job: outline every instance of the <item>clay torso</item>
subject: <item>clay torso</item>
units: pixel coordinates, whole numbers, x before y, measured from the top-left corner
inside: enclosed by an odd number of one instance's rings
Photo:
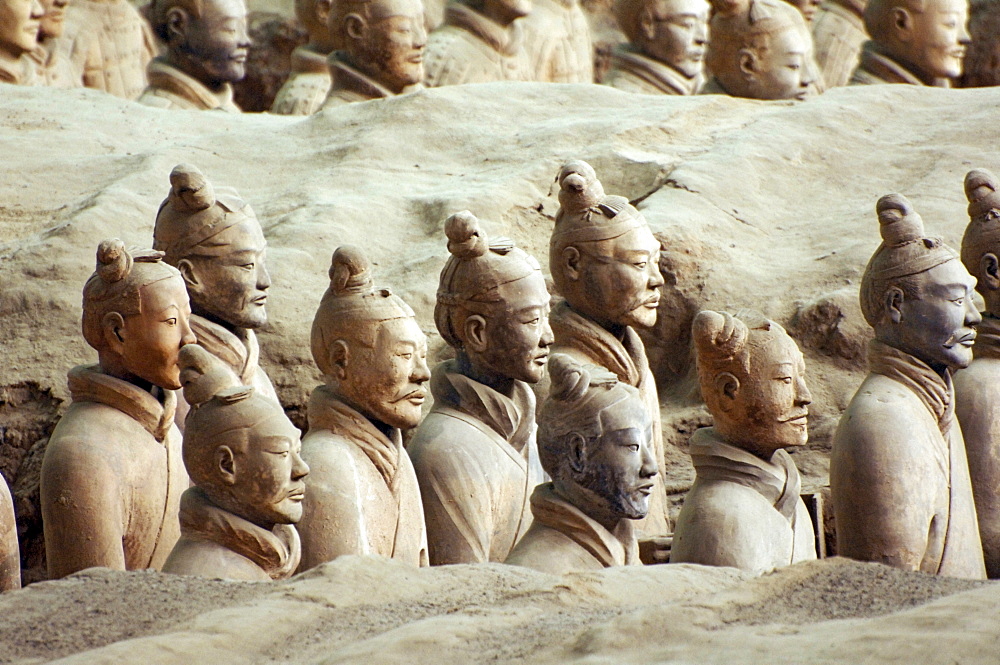
[[[917,359],[874,341],[868,356],[872,369],[844,413],[834,438],[831,456],[830,482],[838,536],[838,554],[855,559],[880,562],[900,568],[950,576],[978,579],[986,577],[965,449],[959,424],[951,412],[954,395],[950,383]]]
[[[424,57],[427,85],[432,87],[496,81],[529,79],[527,62],[524,56],[519,26],[517,22],[508,27],[501,26],[462,4],[452,4],[446,11],[445,24],[430,34]]]
[[[688,95],[697,93],[704,82],[704,78],[700,76],[693,79],[689,79],[673,68],[632,50],[628,45],[619,46],[612,54],[610,71],[605,75],[604,83],[625,91],[643,94]]]
[[[545,483],[537,486],[531,497],[531,505],[534,521],[525,536],[519,541],[506,562],[553,574],[599,570],[610,566],[641,565],[632,520],[622,519],[613,533],[556,494],[551,483]]]
[[[144,90],[138,100],[142,104],[159,108],[175,110],[219,110],[232,113],[241,113],[240,109],[233,100],[233,91],[230,84],[224,84],[223,89],[216,93],[210,90],[199,81],[167,63],[161,57],[150,62],[148,69],[149,86]]]
[[[852,74],[859,63],[860,52],[867,37],[863,21],[863,9],[850,0],[830,0],[819,8],[813,21],[812,32],[814,44],[814,56],[822,75],[823,80],[828,88],[847,85],[850,81]]]
[[[149,392],[105,374],[96,366],[79,366],[70,372],[70,388],[74,401],[53,432],[46,451],[41,471],[41,502],[50,578],[59,578],[88,567],[99,566],[122,570],[160,569],[179,535],[177,519],[180,495],[190,482],[181,459],[181,437],[173,422],[175,398],[168,390],[162,404]]]
[[[60,51],[57,43],[47,45],[53,50],[40,46],[30,54],[36,66],[39,84],[49,87],[65,89],[69,88],[80,87],[82,83],[79,74],[75,70],[70,62]]]
[[[561,83],[594,83],[593,50],[588,21],[577,0],[535,0],[531,14],[520,20],[524,31],[525,48],[530,60],[529,73],[532,80]]]
[[[135,8],[125,0],[77,0],[69,4],[66,10],[64,34],[60,37],[61,56],[67,58],[80,77],[83,86],[98,89],[126,99],[137,99],[146,86],[146,67],[157,51],[151,29]]]
[[[807,510],[799,495],[800,479],[790,456],[781,449],[769,463],[743,450],[727,444],[717,437],[713,428],[702,428],[693,435],[690,448],[697,475],[678,518],[671,553],[671,562],[734,567],[757,574],[802,561],[816,558],[814,529]]]
[[[300,537],[292,525],[276,525],[272,531],[268,531],[214,505],[201,489],[194,487],[185,491],[181,503],[179,516],[181,536],[163,567],[163,572],[226,579],[252,581],[282,580],[291,576],[298,566],[301,556]]]
[[[977,330],[978,334],[974,348],[975,359],[969,367],[956,373],[954,379],[956,402],[955,413],[960,423],[966,448],[980,532],[988,577],[1000,578],[1000,497],[996,490],[1000,483],[1000,385],[997,380],[1000,375],[1000,328],[997,319],[986,316]]]
[[[302,457],[310,467],[302,520],[298,524],[303,550],[301,570],[308,569],[342,555],[367,554],[389,557],[418,566],[427,565],[427,539],[421,503],[421,494],[410,458],[402,447],[400,431],[394,430],[392,439],[387,438],[362,415],[336,399],[326,386],[320,386],[314,392],[309,405],[309,431],[303,439]]]
[[[0,476],[0,592],[20,588],[20,555],[18,545],[16,523],[12,498],[5,480]]]
[[[0,57],[0,83],[4,83],[18,85],[38,85],[44,82],[40,80],[38,73],[38,67],[33,54],[26,54],[16,59],[9,59],[4,57]]]
[[[526,383],[516,381],[514,398],[510,399],[454,371],[452,361],[436,367],[431,383],[436,405],[417,430],[409,446],[423,495],[432,564],[503,562],[530,524],[529,493],[542,479],[534,432],[534,397]]]
[[[291,58],[291,74],[279,91],[271,108],[271,113],[285,115],[311,115],[321,108],[328,95],[331,85],[331,76],[326,56],[309,49],[305,46],[299,46],[293,52]]]
[[[555,337],[552,353],[561,353],[569,355],[581,363],[601,366],[616,374],[619,380],[637,388],[650,415],[653,425],[653,442],[655,458],[660,469],[666,468],[658,396],[654,378],[648,364],[643,343],[633,329],[627,328],[623,343],[598,325],[580,316],[562,302],[553,309],[550,320]],[[646,518],[636,521],[636,529],[645,536],[662,536],[671,533],[665,489],[661,474],[654,478],[655,487],[649,503],[649,512]]]

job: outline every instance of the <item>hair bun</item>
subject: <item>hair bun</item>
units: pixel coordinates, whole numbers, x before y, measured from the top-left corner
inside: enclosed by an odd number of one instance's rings
[[[561,188],[559,198],[561,208],[572,213],[580,213],[596,205],[605,198],[605,193],[593,167],[583,160],[574,160],[564,164],[559,173],[558,180]]]
[[[181,383],[185,400],[193,407],[198,407],[227,390],[239,386],[240,382],[234,372],[206,350],[196,344],[186,344],[179,351],[178,362]]]
[[[1000,187],[996,177],[989,171],[985,169],[975,169],[968,172],[965,178],[964,187],[967,199],[971,203],[979,201],[997,191]]]
[[[722,313],[710,310],[702,310],[695,317],[692,324],[692,336],[699,355],[706,358],[711,357],[720,359],[732,357],[741,351],[746,343],[749,333],[747,325],[741,320],[727,313]]]
[[[466,260],[476,258],[484,255],[489,247],[487,235],[481,227],[479,219],[469,211],[465,210],[454,214],[448,217],[445,223],[445,233],[449,240],[447,246],[450,253],[457,258]]]
[[[338,296],[349,294],[370,292],[374,287],[371,262],[365,254],[359,247],[351,245],[340,246],[334,253],[329,271],[331,293]]]
[[[885,195],[879,199],[876,206],[880,227],[880,232],[883,242],[887,246],[898,246],[924,237],[924,228],[922,219],[914,210],[908,199],[900,193]]]
[[[115,238],[103,240],[98,247],[96,272],[105,283],[111,284],[121,281],[130,273],[133,263],[133,258],[126,248],[122,240]]]
[[[590,385],[590,376],[588,371],[580,364],[567,354],[556,353],[551,355],[548,361],[548,370],[551,382],[551,398],[556,400],[574,402],[585,395]]]
[[[216,202],[214,189],[202,172],[194,165],[183,163],[174,167],[170,174],[171,192],[175,207],[181,211],[191,214],[208,208]]]

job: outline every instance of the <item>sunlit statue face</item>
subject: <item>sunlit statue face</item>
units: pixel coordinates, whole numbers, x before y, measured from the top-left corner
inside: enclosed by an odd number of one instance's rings
[[[247,11],[243,0],[203,0],[201,16],[193,16],[180,7],[171,8],[168,12],[168,42],[171,53],[171,59],[187,73],[213,89],[228,83],[232,83],[243,80],[250,42],[247,25]]]
[[[354,66],[360,71],[395,93],[399,93],[406,87],[422,82],[424,77],[423,54],[427,40],[423,6],[420,0],[374,0],[367,4],[366,16],[356,13],[352,13],[343,18],[343,25],[336,28],[342,31],[345,47]]]
[[[39,34],[39,40],[57,38],[63,34],[64,23],[66,8],[70,0],[40,0],[44,10],[44,14],[41,20],[41,28]]]
[[[646,5],[639,22],[639,32],[635,45],[642,53],[675,69],[688,78],[693,78],[702,72],[708,34],[708,18],[710,7],[706,0],[651,0]]]
[[[41,20],[44,14],[44,9],[38,0],[0,0],[0,50],[15,58],[35,48],[37,41]]]
[[[789,27],[771,35],[766,48],[744,49],[740,52],[738,63],[745,87],[743,96],[756,99],[774,100],[785,99],[805,99],[809,94],[809,87],[812,82],[806,60],[811,49],[810,37],[803,28]]]

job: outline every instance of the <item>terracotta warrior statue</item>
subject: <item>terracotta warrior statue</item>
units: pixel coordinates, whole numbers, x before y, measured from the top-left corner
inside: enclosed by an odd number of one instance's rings
[[[444,23],[429,36],[425,57],[426,84],[433,87],[471,83],[511,80],[531,80],[533,76],[524,49],[520,18],[530,14],[533,0],[454,0],[446,7]]]
[[[53,432],[44,455],[40,478],[40,497],[49,578],[55,579],[95,565],[120,570],[160,569],[179,536],[177,518],[180,495],[190,484],[181,459],[181,436],[174,424],[176,400],[174,390],[181,387],[178,355],[181,347],[196,341],[189,324],[190,309],[185,284],[177,270],[161,261],[162,253],[148,250],[128,251],[120,239],[103,240],[97,251],[97,269],[84,286],[82,329],[87,343],[98,351],[99,364],[78,366],[69,372],[69,389],[73,401]]]
[[[0,592],[18,589],[21,585],[20,574],[20,555],[17,536],[16,522],[12,498],[4,478],[0,477]]]
[[[870,371],[843,414],[833,440],[830,464],[830,485],[837,528],[838,555],[933,574],[978,579],[985,578],[984,560],[963,435],[955,416],[955,398],[951,372],[970,365],[976,325],[982,320],[972,300],[975,281],[959,260],[958,254],[938,238],[926,237],[922,220],[904,196],[890,193],[876,203],[882,242],[865,269],[860,286],[861,310],[876,334],[867,354]]]
[[[257,395],[253,387],[237,385],[235,373],[198,345],[187,345],[179,355],[185,399],[191,406],[184,433],[183,460],[194,486],[182,493],[179,516],[181,536],[163,567],[163,572],[216,578],[253,581],[281,580],[292,576],[299,564],[301,556],[300,539],[293,525],[301,518],[306,476],[310,470],[300,456],[301,444],[299,432],[273,400]]]
[[[334,3],[329,19],[330,36],[339,49],[329,56],[329,65],[333,81],[324,107],[329,108],[347,103],[391,97],[421,89],[424,76],[423,60],[427,37],[424,21],[423,5],[420,0],[342,0]]]
[[[553,479],[534,488],[530,502],[534,521],[506,562],[554,574],[642,564],[633,523],[647,514],[658,468],[652,448],[652,422],[639,391],[600,366],[582,366],[566,354],[555,354],[550,358],[551,390],[539,414],[539,451],[544,469]]]
[[[781,0],[750,0],[749,3],[731,3],[731,10],[715,12],[710,24],[711,38],[706,56],[706,65],[713,75],[701,92],[708,94],[726,94],[737,97],[771,100],[782,99],[804,99],[817,92],[814,84],[816,66],[812,59],[811,37],[800,12]]]
[[[82,85],[82,80],[70,61],[61,50],[59,46],[64,30],[65,14],[69,0],[41,0],[44,13],[41,19],[38,35],[38,47],[33,50],[31,55],[36,62],[42,84],[49,87],[64,88],[78,87]]]
[[[71,63],[76,80],[83,86],[104,91],[116,96],[132,100],[137,99],[147,85],[146,67],[158,51],[150,26],[129,0],[74,0],[66,9],[63,33],[58,42],[59,56],[65,58]]]
[[[705,0],[615,0],[614,9],[618,24],[630,43],[621,45],[612,53],[610,70],[604,77],[605,83],[626,91],[648,94],[688,95],[697,93],[704,83],[704,59],[708,33],[708,17],[710,6]]]
[[[654,457],[658,467],[663,467],[664,453],[658,394],[643,344],[634,327],[651,328],[656,322],[660,288],[664,282],[658,267],[660,246],[643,217],[624,197],[606,195],[592,167],[584,161],[572,161],[563,166],[558,176],[560,207],[550,241],[549,264],[556,290],[565,299],[552,310],[551,322],[556,341],[552,351],[569,355],[582,364],[594,364],[608,369],[621,381],[639,390],[652,422]],[[666,494],[662,479],[657,478],[650,499],[649,514],[637,524],[646,538],[661,538],[670,533]]]
[[[956,402],[955,409],[964,437],[987,573],[990,578],[1000,578],[1000,496],[996,490],[1000,485],[1000,430],[997,425],[1000,406],[1000,325],[1000,206],[1000,183],[990,171],[976,169],[967,174],[965,184],[970,221],[962,241],[961,258],[967,270],[977,281],[976,289],[984,299],[985,307],[972,351],[973,359],[968,368],[956,373],[954,379]]]
[[[441,273],[434,318],[443,340],[456,350],[456,358],[437,365],[430,383],[435,405],[408,446],[420,482],[427,525],[431,564],[503,562],[530,524],[529,493],[543,479],[535,437],[535,398],[530,385],[541,381],[553,336],[548,320],[550,298],[538,262],[505,238],[490,240],[475,216],[466,211],[448,217],[445,227],[450,255]]]
[[[864,23],[864,12],[868,0],[826,0],[818,9],[812,24],[812,34],[815,60],[828,88],[848,85],[854,70],[857,66],[862,48],[868,37]]]
[[[524,37],[524,46],[528,59],[529,80],[559,83],[594,83],[594,53],[589,22],[578,0],[533,0],[531,13],[519,21]]]
[[[243,79],[250,41],[247,29],[247,10],[243,0],[152,0],[153,26],[158,36],[166,45],[166,52],[149,63],[148,72],[149,85],[138,99],[141,103],[159,108],[189,110],[216,110],[239,113],[240,109],[233,100],[233,84]]]
[[[154,228],[153,247],[165,253],[164,261],[177,268],[185,281],[191,301],[191,327],[197,337],[197,343],[225,363],[239,378],[240,384],[253,387],[257,395],[278,401],[270,380],[259,364],[260,349],[254,331],[267,322],[266,302],[271,280],[265,265],[266,242],[260,225],[251,207],[231,188],[214,188],[197,167],[181,163],[170,174],[171,189],[158,211]],[[178,424],[187,411],[187,404],[181,400],[178,416]]]
[[[38,0],[0,0],[0,83],[6,83],[24,85],[37,85],[36,64],[27,55],[37,48],[37,37],[44,11]]]
[[[807,26],[812,26],[816,15],[820,5],[820,0],[786,0],[789,4],[797,9],[802,15]]]
[[[850,84],[905,84],[950,87],[951,80],[961,75],[965,49],[970,39],[966,26],[968,15],[968,0],[869,0],[865,10],[864,22],[871,39],[864,44],[859,63],[851,79]]]
[[[1000,34],[1000,3],[995,0],[971,0],[969,10],[969,25],[970,41],[963,63],[963,72],[959,83],[961,87],[987,87],[1000,85],[1000,40],[996,39],[996,35]]]
[[[291,71],[289,77],[278,92],[270,109],[271,113],[285,115],[311,115],[322,107],[331,86],[331,76],[327,57],[335,49],[328,25],[333,0],[295,0],[295,18],[308,34],[308,43],[298,47],[291,54]]]
[[[387,288],[374,287],[371,263],[359,248],[344,245],[333,254],[329,287],[323,296],[313,322],[311,338],[312,355],[326,382],[314,390],[308,406],[309,431],[303,440],[302,456],[310,466],[303,517],[298,527],[304,549],[300,570],[306,570],[342,555],[367,554],[389,557],[417,566],[428,565],[427,540],[420,490],[409,455],[402,445],[402,430],[414,428],[421,420],[421,407],[426,397],[425,383],[431,377],[426,362],[426,339],[408,305]]]
[[[704,310],[694,318],[692,335],[697,354],[697,363],[701,393],[713,417],[714,426],[697,430],[689,443],[697,476],[678,517],[671,552],[671,562],[735,567],[757,574],[805,560],[816,559],[815,536],[811,518],[800,496],[800,475],[787,449],[803,446],[807,440],[808,405],[812,399],[805,382],[805,365],[797,345],[777,323],[749,313],[735,316]]]

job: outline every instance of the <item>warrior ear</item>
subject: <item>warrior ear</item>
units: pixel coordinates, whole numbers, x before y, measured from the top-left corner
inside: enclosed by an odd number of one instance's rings
[[[1000,289],[1000,262],[995,254],[987,252],[983,255],[980,261],[979,285],[984,288],[992,291]]]
[[[911,35],[913,27],[912,17],[909,11],[903,7],[894,7],[891,11],[891,24],[896,32],[896,38],[903,42],[907,42],[911,40]]]
[[[347,37],[353,40],[360,40],[364,39],[367,29],[367,24],[363,17],[355,13],[350,13],[343,19],[344,33]]]
[[[567,463],[569,467],[574,474],[582,474],[586,468],[587,460],[586,440],[579,432],[572,432],[569,437],[567,456]]]
[[[647,40],[653,40],[656,36],[656,32],[657,23],[654,17],[653,17],[651,8],[647,5],[641,13],[639,17],[639,32]]]
[[[180,7],[175,6],[168,9],[165,15],[165,26],[167,38],[167,42],[171,44],[178,42],[183,43],[186,39],[186,35],[190,19],[187,11]]]
[[[563,249],[562,256],[562,265],[566,278],[572,281],[577,281],[580,277],[580,260],[581,256],[579,250],[575,247],[569,246]]]
[[[346,376],[348,367],[350,363],[350,350],[345,340],[338,339],[331,344],[329,350],[329,364],[337,380],[343,380]]]
[[[887,316],[892,323],[897,324],[902,320],[902,313],[901,308],[905,298],[903,290],[896,286],[892,286],[886,290],[884,297],[885,312]]]
[[[194,265],[188,258],[179,260],[176,267],[181,274],[186,286],[189,291],[195,290],[196,291],[200,288],[201,284],[196,272]]]
[[[749,49],[741,49],[738,54],[738,62],[740,70],[746,79],[749,79],[755,77],[757,73],[757,59],[755,54]]]
[[[487,349],[488,343],[486,332],[487,324],[485,318],[480,315],[474,314],[467,317],[463,325],[464,331],[463,347],[477,353],[482,353]]]
[[[102,323],[105,341],[110,349],[114,352],[120,355],[123,353],[125,339],[123,335],[124,331],[124,320],[120,313],[116,312],[108,312],[104,317]]]
[[[215,453],[216,467],[222,481],[225,485],[232,486],[236,484],[235,457],[233,452],[227,445],[222,445],[217,448]]]
[[[314,10],[317,22],[324,26],[328,25],[329,16],[332,9],[332,0],[317,0],[315,4],[315,8]]]
[[[715,378],[714,385],[718,395],[718,401],[720,409],[724,412],[728,412],[732,410],[735,405],[735,401],[741,387],[739,379],[733,374],[729,372],[720,372]]]

